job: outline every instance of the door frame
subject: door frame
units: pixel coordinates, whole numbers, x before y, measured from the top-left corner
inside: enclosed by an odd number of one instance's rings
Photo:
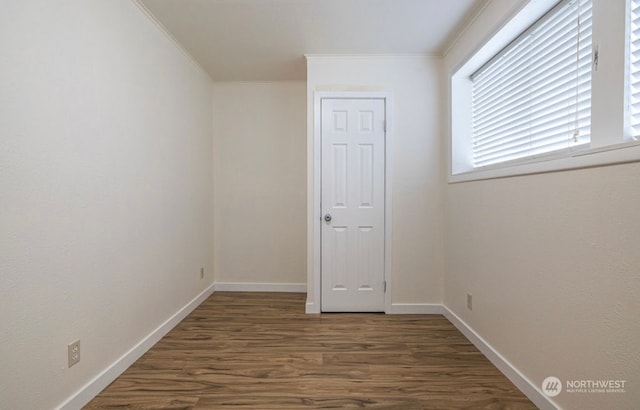
[[[321,172],[321,150],[322,146],[321,123],[321,103],[323,99],[382,99],[385,103],[385,121],[386,125],[385,140],[385,208],[384,213],[385,221],[384,226],[385,230],[384,241],[384,279],[386,283],[386,290],[384,296],[384,310],[387,314],[390,310],[393,285],[392,280],[392,140],[392,96],[390,92],[376,91],[323,91],[314,93],[313,120],[313,185],[308,187],[309,206],[313,206],[312,217],[312,242],[312,272],[311,277],[313,298],[307,297],[313,301],[306,304],[306,313],[321,313]]]

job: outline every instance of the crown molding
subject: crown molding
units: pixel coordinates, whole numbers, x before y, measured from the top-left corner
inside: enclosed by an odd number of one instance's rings
[[[173,35],[155,16],[146,6],[141,0],[130,0],[166,37],[187,59],[190,63],[202,73],[212,82],[214,81],[209,74],[195,58],[184,47]]]

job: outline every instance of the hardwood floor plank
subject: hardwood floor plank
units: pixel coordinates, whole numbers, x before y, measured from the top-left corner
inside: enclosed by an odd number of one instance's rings
[[[196,409],[214,408],[219,409],[229,408],[252,409],[262,409],[266,410],[271,409],[303,408],[324,409],[343,409],[364,408],[372,410],[422,410],[423,408],[419,400],[408,398],[378,397],[348,398],[314,397],[306,397],[302,398],[290,397],[283,397],[273,398],[263,397],[236,398],[232,397],[204,398],[199,401]]]
[[[305,295],[286,293],[236,293],[216,292],[87,405],[87,409],[265,409],[338,409],[361,408],[381,410],[456,409],[535,409],[534,405],[505,377],[452,325],[441,315],[331,314],[309,315],[304,314]]]
[[[146,396],[133,396],[128,394],[119,396],[115,395],[106,400],[98,397],[83,408],[88,409],[122,409],[141,410],[164,409],[178,410],[187,409],[194,409],[199,400],[197,397],[158,397],[151,399]]]

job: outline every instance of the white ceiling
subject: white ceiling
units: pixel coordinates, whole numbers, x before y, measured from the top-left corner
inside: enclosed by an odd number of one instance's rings
[[[486,0],[139,0],[216,81],[261,81],[304,80],[306,76],[305,54],[411,54],[441,55],[458,33]]]

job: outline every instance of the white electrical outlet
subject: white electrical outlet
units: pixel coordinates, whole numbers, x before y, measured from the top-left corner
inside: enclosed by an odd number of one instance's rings
[[[203,279],[204,277],[204,268],[201,268],[200,271],[200,279]]]
[[[471,293],[467,293],[466,296],[467,309],[472,310],[472,295]]]
[[[68,345],[68,367],[71,367],[76,364],[80,361],[80,340],[76,340]]]

